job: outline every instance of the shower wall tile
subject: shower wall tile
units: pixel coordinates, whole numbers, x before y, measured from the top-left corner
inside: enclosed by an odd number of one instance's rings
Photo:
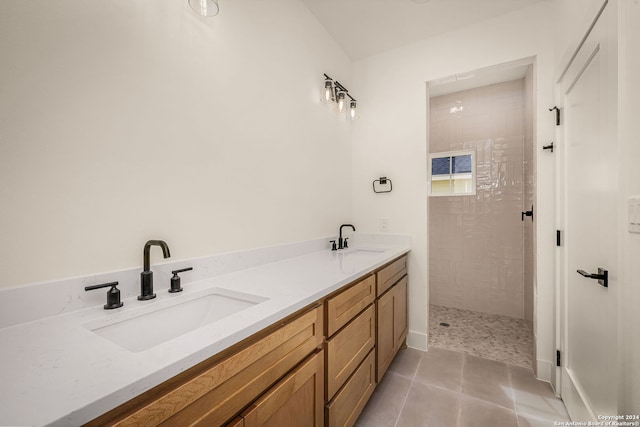
[[[519,80],[432,98],[430,105],[430,153],[463,150],[476,150],[476,196],[431,197],[429,201],[430,289],[430,302],[434,304],[521,318],[524,318],[524,235],[520,214],[525,205],[525,185],[531,178],[526,175],[524,145],[525,136],[524,81]]]

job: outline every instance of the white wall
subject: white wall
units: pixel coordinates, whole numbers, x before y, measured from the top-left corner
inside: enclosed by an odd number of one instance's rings
[[[354,66],[354,90],[361,104],[360,119],[353,129],[353,192],[354,222],[364,231],[379,231],[379,218],[389,218],[389,232],[411,234],[413,239],[410,261],[409,318],[410,324],[409,345],[418,348],[427,348],[427,195],[427,81],[536,55],[537,136],[536,147],[540,147],[553,139],[554,123],[546,109],[553,104],[553,45],[554,25],[552,3],[542,2],[530,7],[411,45],[356,62]],[[554,216],[553,179],[553,158],[541,156],[537,164],[538,188],[538,204],[536,208],[538,225],[538,280],[536,301],[538,313],[538,357],[543,367],[538,374],[545,379],[549,378],[554,349],[552,320],[553,312],[553,220]],[[393,180],[394,191],[387,195],[378,195],[370,191],[371,181],[384,174]]]
[[[139,266],[144,242],[153,238],[166,240],[175,259],[331,235],[341,223],[351,222],[351,126],[319,103],[324,71],[351,87],[351,62],[299,0],[238,0],[221,2],[221,15],[205,19],[192,11],[185,0],[111,0],[54,0],[43,2],[4,0],[0,4],[0,226],[0,287]]]

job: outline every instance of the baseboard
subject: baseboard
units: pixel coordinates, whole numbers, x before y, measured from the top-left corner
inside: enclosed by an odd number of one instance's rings
[[[536,371],[537,375],[536,375],[539,380],[551,383],[551,370],[555,368],[554,364],[550,361],[537,359],[536,362],[536,366],[537,370]]]
[[[596,421],[596,416],[593,410],[588,404],[584,394],[576,382],[571,372],[563,367],[562,398],[568,411],[570,418],[574,421]]]
[[[407,337],[407,346],[416,349],[423,351],[427,351],[427,346],[428,338],[427,334],[417,332],[413,331],[409,331]]]

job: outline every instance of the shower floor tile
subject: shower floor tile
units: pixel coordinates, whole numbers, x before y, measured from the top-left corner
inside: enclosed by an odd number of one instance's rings
[[[430,305],[429,320],[429,345],[435,347],[464,353],[475,356],[525,368],[532,369],[532,361],[533,349],[532,334],[524,320],[479,312],[435,305]],[[447,323],[449,327],[441,326],[441,323]]]

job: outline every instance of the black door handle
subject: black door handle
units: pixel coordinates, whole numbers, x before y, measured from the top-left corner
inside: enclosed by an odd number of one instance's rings
[[[598,280],[598,283],[604,287],[608,287],[608,270],[602,268],[598,268],[598,273],[596,274],[591,274],[583,270],[577,270],[578,273],[584,277],[592,279]]]
[[[534,212],[533,210],[533,206],[532,204],[531,210],[527,211],[523,211],[521,214],[521,221],[524,221],[524,217],[527,216],[527,217],[531,217],[533,223],[533,216]]]

